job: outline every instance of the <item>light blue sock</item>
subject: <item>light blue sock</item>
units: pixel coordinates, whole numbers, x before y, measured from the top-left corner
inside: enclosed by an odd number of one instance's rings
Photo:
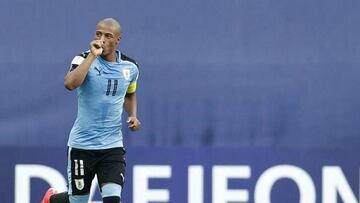
[[[122,189],[121,185],[114,183],[109,183],[105,184],[102,188],[102,192],[101,194],[103,198],[105,197],[109,197],[114,196],[121,197],[121,193]]]
[[[69,199],[70,203],[88,203],[89,197],[89,195],[69,195]]]

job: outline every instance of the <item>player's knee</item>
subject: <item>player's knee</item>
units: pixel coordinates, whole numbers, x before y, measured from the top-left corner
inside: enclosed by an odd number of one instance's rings
[[[120,199],[121,193],[122,188],[121,185],[114,183],[108,183],[103,186],[102,187],[101,193],[105,203],[105,199],[109,199],[109,202],[106,203],[119,203]],[[116,198],[117,197],[119,198]],[[115,201],[116,200],[118,201]]]
[[[120,203],[120,197],[118,196],[112,196],[110,197],[104,197],[103,199],[103,203]]]
[[[69,197],[70,203],[88,203],[89,197],[89,195],[70,195]]]

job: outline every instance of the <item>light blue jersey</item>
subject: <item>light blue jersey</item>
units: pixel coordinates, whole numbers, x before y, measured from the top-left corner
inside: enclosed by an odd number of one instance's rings
[[[132,94],[136,89],[136,83],[139,73],[136,62],[117,51],[118,55],[117,62],[110,62],[106,61],[99,56],[94,61],[91,65],[83,84],[77,88],[78,102],[78,110],[77,117],[70,133],[68,142],[68,146],[74,148],[95,150],[98,149],[105,149],[123,146],[123,138],[121,130],[122,124],[121,116],[123,110],[124,98],[127,92]],[[89,51],[77,56],[73,59],[70,71],[76,68],[88,55]]]

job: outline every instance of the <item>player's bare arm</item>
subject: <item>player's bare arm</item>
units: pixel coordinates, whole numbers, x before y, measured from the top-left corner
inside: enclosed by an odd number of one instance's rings
[[[90,52],[88,56],[85,59],[77,68],[73,70],[68,72],[64,79],[64,86],[70,91],[75,89],[80,86],[83,82],[87,74],[90,67],[90,66],[97,56],[101,55],[102,51],[103,53],[103,48],[102,48],[104,41],[102,40],[93,40],[90,44]]]
[[[127,119],[128,126],[131,131],[136,131],[140,129],[141,125],[140,121],[138,120],[136,115],[137,111],[137,101],[136,94],[135,92],[133,93],[128,93],[126,94],[124,104],[125,110],[128,114],[128,121]]]

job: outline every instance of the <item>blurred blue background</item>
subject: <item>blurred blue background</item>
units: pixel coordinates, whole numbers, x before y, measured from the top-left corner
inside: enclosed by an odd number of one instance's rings
[[[139,62],[141,74],[138,87],[139,114],[143,127],[141,132],[125,136],[126,144],[133,146],[184,146],[188,147],[211,146],[252,147],[349,148],[359,147],[360,141],[360,106],[359,58],[360,48],[360,2],[356,0],[304,0],[253,1],[249,0],[199,0],[169,1],[165,0],[141,1],[89,1],[81,0],[49,1],[1,0],[0,5],[1,38],[0,61],[1,70],[0,79],[1,94],[0,107],[0,145],[53,146],[65,146],[77,111],[76,94],[64,89],[63,80],[73,56],[87,49],[94,33],[96,22],[106,17],[113,17],[119,20],[123,28],[123,40],[119,49]]]
[[[61,1],[45,0],[0,0],[0,148],[1,202],[14,202],[14,167],[18,164],[44,164],[58,169],[65,176],[67,138],[77,113],[77,102],[76,93],[67,91],[63,85],[63,79],[74,56],[87,49],[93,37],[96,23],[103,18],[112,17],[120,21],[122,28],[122,41],[119,48],[125,54],[137,60],[140,66],[140,76],[138,84],[138,116],[142,123],[142,130],[136,134],[124,129],[125,146],[129,147],[128,181],[124,196],[125,200],[132,200],[132,166],[136,164],[168,164],[174,168],[174,182],[169,183],[172,196],[179,198],[170,202],[186,202],[186,171],[189,164],[200,164],[205,167],[205,203],[211,202],[211,167],[217,164],[243,164],[251,166],[253,175],[245,185],[250,188],[250,202],[253,202],[253,192],[257,179],[267,168],[279,164],[290,164],[297,165],[310,173],[316,185],[316,202],[321,202],[322,170],[325,165],[341,165],[354,192],[358,190],[358,174],[360,162],[356,155],[360,146],[360,11],[360,0],[185,0],[181,1],[157,0],[102,0],[65,0]],[[291,182],[275,189],[272,198],[275,203],[298,202],[298,190]],[[31,202],[38,202],[48,185],[43,181],[36,179],[32,183]]]

